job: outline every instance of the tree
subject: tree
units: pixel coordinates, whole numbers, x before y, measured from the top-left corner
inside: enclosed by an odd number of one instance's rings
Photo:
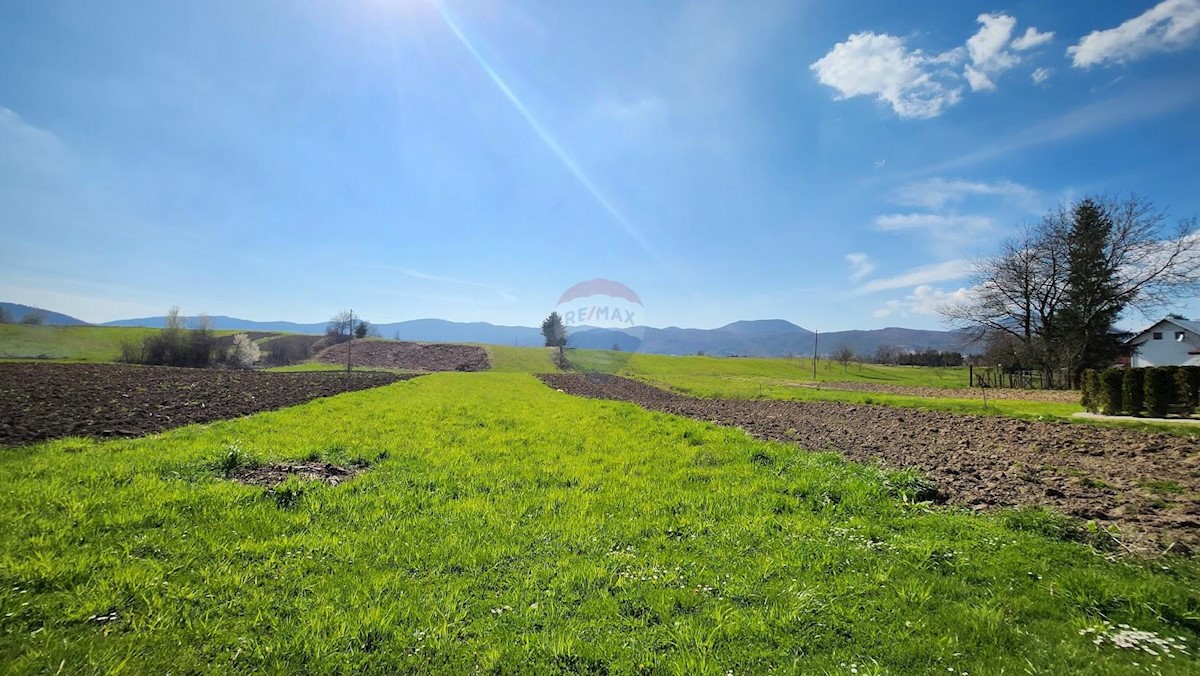
[[[352,310],[346,310],[336,314],[328,321],[326,329],[326,335],[333,339],[332,342],[339,343],[349,339],[353,335],[354,323],[354,315]]]
[[[354,336],[359,339],[364,339],[368,336],[369,324],[367,321],[363,320],[358,322],[354,329]]]
[[[542,323],[541,328],[541,332],[545,340],[545,346],[550,347],[555,347],[558,349],[557,353],[560,368],[564,367],[566,363],[564,351],[568,338],[566,328],[560,315],[556,312],[552,312]]]
[[[0,324],[7,324],[12,323],[12,316],[6,308],[0,306]]]
[[[1166,228],[1167,216],[1149,201],[1135,196],[1127,198],[1090,197],[1048,213],[1037,226],[1023,228],[994,255],[974,262],[971,299],[964,303],[944,306],[939,310],[951,326],[963,331],[972,342],[1008,334],[1018,342],[1017,356],[1023,366],[1041,369],[1048,385],[1053,385],[1058,368],[1069,368],[1073,380],[1089,365],[1100,368],[1108,364],[1117,343],[1110,337],[1112,324],[1126,310],[1135,309],[1146,315],[1179,298],[1193,295],[1200,287],[1200,233],[1195,232],[1196,218],[1182,220],[1173,228]]]
[[[872,360],[875,364],[897,364],[902,353],[900,349],[892,345],[880,345],[876,350]]]
[[[45,314],[38,310],[32,310],[24,314],[18,322],[25,325],[42,325],[45,320]]]
[[[346,364],[346,372],[350,373],[352,366],[352,345],[356,324],[353,310],[346,310],[336,314],[329,320],[326,330],[326,339],[333,344],[347,343]]]
[[[849,345],[842,345],[837,348],[832,355],[834,360],[843,365],[844,370],[846,370],[851,362],[855,361],[856,357],[855,351]]]
[[[1062,249],[1062,239],[1051,221],[1047,218],[1037,227],[1022,227],[1014,237],[1003,243],[998,254],[974,261],[972,270],[973,297],[966,303],[944,305],[938,310],[952,327],[963,332],[970,342],[996,341],[1005,334],[1016,340],[1016,356],[1023,366],[1040,368],[1051,374],[1056,369],[1055,354],[1047,348],[1046,334],[1054,331],[1056,316],[1063,294],[1065,259]]]
[[[236,365],[243,368],[247,368],[253,365],[261,357],[261,352],[259,346],[251,340],[247,333],[240,333],[233,336],[233,345],[230,356],[230,360]]]
[[[1121,351],[1121,341],[1113,333],[1113,327],[1128,301],[1120,289],[1121,270],[1114,268],[1115,262],[1106,255],[1111,246],[1114,226],[1113,215],[1091,198],[1085,198],[1072,209],[1065,236],[1067,256],[1067,269],[1064,300],[1058,327],[1062,350],[1071,373],[1080,373],[1087,368],[1102,369],[1111,364]]]

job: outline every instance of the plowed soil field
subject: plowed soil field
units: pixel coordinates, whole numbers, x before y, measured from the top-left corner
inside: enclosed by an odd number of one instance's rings
[[[579,396],[635,402],[645,408],[741,428],[762,439],[794,443],[812,451],[835,451],[852,461],[919,470],[934,483],[944,500],[977,509],[1004,506],[1043,506],[1121,530],[1118,539],[1128,547],[1194,549],[1200,545],[1200,443],[1184,437],[1079,424],[1026,421],[996,416],[976,416],[880,406],[822,402],[698,399],[678,395],[625,378],[598,378],[580,374],[553,374],[540,376],[548,385]]]
[[[441,343],[427,343],[369,340],[354,340],[351,349],[351,362],[353,366],[362,367],[389,368],[423,371],[487,371],[491,366],[486,350],[476,346]],[[317,361],[334,364],[346,364],[347,345],[343,343],[323,349],[316,357]]]
[[[412,376],[378,372],[344,374],[333,372],[277,373],[103,364],[50,364],[0,363],[0,445],[13,445],[66,436],[119,437],[139,436],[189,424],[208,422],[287,407],[318,398],[392,383]]]

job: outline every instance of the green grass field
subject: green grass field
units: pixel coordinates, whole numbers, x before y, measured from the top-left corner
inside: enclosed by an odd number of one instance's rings
[[[158,329],[115,327],[79,326],[33,326],[10,324],[0,324],[0,359],[47,359],[67,361],[111,362],[120,358],[122,342],[128,341],[137,342]]]
[[[155,437],[99,443],[73,438],[0,453],[0,661],[6,672],[571,673],[1159,673],[1197,673],[1191,647],[1200,639],[1200,564],[1177,557],[1113,560],[1063,536],[1070,528],[1053,515],[1027,511],[984,515],[911,503],[919,479],[751,438],[739,431],[649,412],[628,404],[578,399],[553,391],[525,374],[449,372],[232,421],[183,428]],[[337,488],[292,480],[279,489],[243,486],[220,478],[219,466],[306,457],[375,463],[371,471]],[[1146,639],[1130,649],[1123,625],[1156,634],[1167,646]]]
[[[493,371],[509,373],[546,373],[558,371],[551,359],[551,350],[546,348],[501,346],[479,344],[488,352]]]
[[[711,398],[746,399],[773,399],[803,401],[837,401],[860,404],[878,404],[976,414],[997,414],[1029,418],[1047,418],[1068,417],[1076,412],[1084,410],[1081,405],[1032,401],[989,398],[985,406],[980,389],[961,389],[962,396],[958,398],[914,396],[808,387],[785,384],[771,378],[744,378],[724,376],[690,375],[677,373],[641,377],[645,382],[692,396]]]
[[[968,371],[966,367],[911,367],[852,364],[847,368],[838,363],[819,359],[816,377],[814,379],[811,359],[797,358],[742,358],[695,356],[673,356],[646,354],[630,354],[622,371],[632,376],[650,378],[675,375],[706,376],[729,378],[766,378],[780,381],[803,382],[866,382],[896,385],[911,385],[950,388],[966,388],[968,384]],[[585,364],[605,361],[605,351],[576,350],[571,353],[572,361],[578,359]]]

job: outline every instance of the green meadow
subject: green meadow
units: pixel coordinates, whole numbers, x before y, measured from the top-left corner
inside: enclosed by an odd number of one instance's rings
[[[1200,640],[1200,565],[1182,557],[1122,558],[1094,549],[1069,521],[1037,510],[979,514],[916,502],[924,482],[915,475],[848,463],[788,445],[756,441],[737,430],[650,412],[629,404],[573,398],[520,373],[444,373],[231,421],[188,427],[146,438],[103,442],[67,439],[0,452],[0,663],[8,673],[765,673],[998,673],[1191,674],[1200,669],[1192,647]],[[337,487],[292,479],[277,488],[247,486],[225,479],[225,472],[249,464],[306,458],[370,463],[369,471]]]
[[[745,357],[679,356],[614,352],[603,350],[569,350],[568,356],[572,363],[585,370],[609,371],[615,368],[628,375],[650,379],[680,375],[732,378],[763,378],[786,382],[822,383],[829,382],[860,382],[954,388],[968,388],[968,369],[964,367],[921,367],[889,366],[853,363],[845,367],[836,362],[823,359],[818,360],[815,378],[811,358],[759,358]]]
[[[61,361],[112,362],[120,357],[122,343],[139,341],[159,330],[144,328],[86,326],[33,326],[14,324],[0,324],[0,359],[43,359]]]

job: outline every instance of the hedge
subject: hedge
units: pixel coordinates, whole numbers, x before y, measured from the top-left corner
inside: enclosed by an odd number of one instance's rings
[[[1175,394],[1176,395],[1173,407],[1176,411],[1184,415],[1189,415],[1195,411],[1196,407],[1195,401],[1197,394],[1193,379],[1198,367],[1185,366],[1176,368],[1174,372]]]
[[[1101,388],[1099,402],[1102,412],[1108,415],[1119,415],[1122,409],[1123,369],[1112,367],[1105,370],[1101,375]]]
[[[1089,412],[1096,412],[1099,407],[1099,400],[1098,393],[1100,389],[1099,373],[1093,369],[1085,369],[1081,377],[1080,387],[1081,391],[1081,405]]]
[[[1122,388],[1122,408],[1128,415],[1138,415],[1142,412],[1144,405],[1144,369],[1129,368],[1124,370]]]
[[[1145,406],[1148,413],[1153,417],[1163,417],[1168,414],[1176,398],[1176,390],[1173,370],[1169,367],[1154,367],[1145,369]]]

